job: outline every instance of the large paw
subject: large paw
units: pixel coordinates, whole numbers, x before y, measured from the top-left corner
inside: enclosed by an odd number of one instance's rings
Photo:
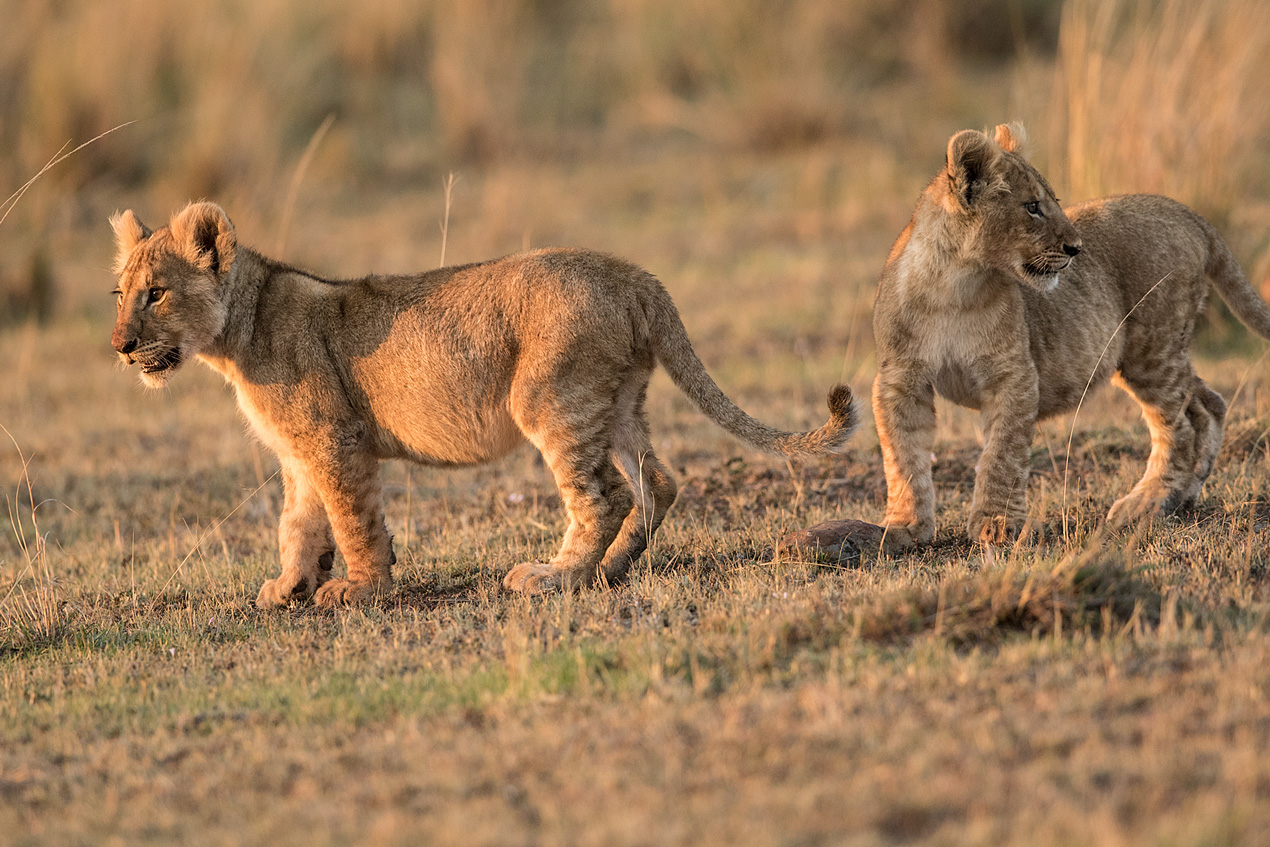
[[[269,609],[284,606],[296,600],[305,599],[318,589],[318,579],[297,572],[290,574],[285,573],[276,578],[268,580],[262,585],[255,602],[256,607],[260,609]]]
[[[1168,492],[1161,490],[1159,491],[1143,492],[1133,491],[1114,502],[1107,515],[1107,523],[1110,527],[1119,528],[1131,523],[1160,514],[1168,514],[1177,509],[1178,505],[1169,503]]]
[[[894,524],[883,526],[884,534],[881,540],[881,549],[890,554],[899,554],[916,547],[930,544],[934,538],[934,530],[933,525],[907,525]]]
[[[997,514],[976,513],[971,516],[968,526],[968,535],[972,541],[995,546],[1002,546],[1010,543],[1019,535],[1020,525],[1005,515]]]
[[[527,594],[536,594],[557,591],[564,587],[564,572],[548,563],[529,562],[516,565],[505,577],[503,583],[505,588]]]
[[[332,608],[344,605],[362,605],[372,602],[379,596],[388,592],[392,583],[385,585],[368,582],[356,582],[345,579],[332,579],[319,588],[314,596],[315,605],[326,608]]]

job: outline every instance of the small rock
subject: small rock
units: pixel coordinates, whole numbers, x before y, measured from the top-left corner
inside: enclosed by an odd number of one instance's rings
[[[876,558],[885,531],[883,527],[859,520],[841,520],[822,523],[809,528],[791,533],[784,538],[777,547],[777,556],[782,559],[801,559],[847,567],[858,567],[864,558],[870,561]]]

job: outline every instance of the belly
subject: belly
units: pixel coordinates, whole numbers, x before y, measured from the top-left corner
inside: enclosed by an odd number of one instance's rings
[[[1087,394],[1106,382],[1120,359],[1125,342],[1123,332],[1117,332],[1115,323],[1108,320],[1071,321],[1035,341],[1032,345],[1032,353],[1039,380],[1039,402],[1038,415],[1042,418],[1070,411],[1076,408]]]
[[[959,362],[945,362],[934,372],[933,385],[939,395],[958,405],[977,410],[981,408],[982,396],[983,375]]]
[[[506,402],[484,402],[478,397],[447,397],[431,391],[425,396],[414,395],[404,389],[391,398],[392,402],[371,402],[377,449],[382,458],[403,458],[430,465],[471,465],[485,463],[505,455],[525,441],[522,433],[507,410]]]
[[[440,344],[395,345],[390,343],[380,347],[375,356],[354,362],[353,375],[367,402],[378,449],[384,457],[403,458],[434,465],[469,465],[483,463],[501,457],[525,440],[509,411],[508,396],[512,370],[510,359],[455,350]]]

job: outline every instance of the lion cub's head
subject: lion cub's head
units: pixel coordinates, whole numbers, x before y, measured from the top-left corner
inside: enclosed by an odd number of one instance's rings
[[[969,129],[955,134],[948,144],[946,169],[932,185],[939,194],[939,205],[957,222],[963,239],[957,249],[964,258],[1011,273],[1024,283],[1045,292],[1058,285],[1059,276],[1081,249],[1081,239],[1061,208],[1047,180],[1022,156],[1023,130],[1018,124],[996,126],[993,136]]]
[[[235,258],[236,240],[233,226],[221,208],[211,202],[191,203],[171,219],[168,226],[152,232],[130,210],[113,216],[110,222],[116,237],[118,251],[115,267],[119,280],[117,295],[117,318],[111,342],[125,364],[140,364],[142,381],[150,387],[161,387],[187,358],[207,349],[223,330],[227,315],[222,295],[223,283]]]

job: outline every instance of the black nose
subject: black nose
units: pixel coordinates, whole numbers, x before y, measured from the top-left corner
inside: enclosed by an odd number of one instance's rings
[[[128,354],[135,350],[138,345],[138,342],[136,338],[126,340],[122,345],[114,345],[117,352],[124,354]]]
[[[1082,248],[1081,244],[1078,243],[1074,244],[1063,244],[1063,252],[1070,257],[1074,257],[1080,253]]]

